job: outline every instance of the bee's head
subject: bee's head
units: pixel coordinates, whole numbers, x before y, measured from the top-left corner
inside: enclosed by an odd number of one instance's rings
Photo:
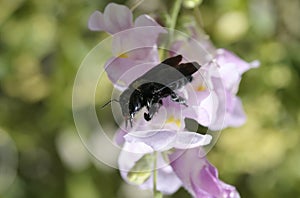
[[[122,112],[123,115],[125,119],[129,119],[131,111],[130,110],[130,106],[132,106],[128,103],[130,103],[130,97],[132,93],[132,90],[128,89],[126,89],[120,96],[119,100]]]
[[[123,116],[125,120],[125,122],[130,121],[130,124],[133,118],[134,114],[142,108],[143,98],[141,94],[138,90],[128,89],[126,89],[120,96],[119,100],[122,111]]]

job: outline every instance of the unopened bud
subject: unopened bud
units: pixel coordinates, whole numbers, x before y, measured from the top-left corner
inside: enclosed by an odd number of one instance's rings
[[[203,0],[184,0],[183,2],[183,6],[186,8],[191,9],[195,8],[195,7],[200,5],[201,4]]]

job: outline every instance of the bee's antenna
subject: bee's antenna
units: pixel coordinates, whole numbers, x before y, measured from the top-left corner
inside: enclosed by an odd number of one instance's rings
[[[119,101],[115,99],[113,99],[104,104],[101,108],[102,109],[108,105],[113,102],[118,102],[119,104]]]

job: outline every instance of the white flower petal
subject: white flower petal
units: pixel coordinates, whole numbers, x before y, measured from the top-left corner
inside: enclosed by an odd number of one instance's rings
[[[176,140],[172,146],[178,149],[189,149],[197,147],[206,145],[210,143],[212,138],[210,135],[203,135],[193,132],[181,132],[177,133],[177,135]]]
[[[176,131],[166,130],[152,130],[148,131],[138,131],[130,133],[124,136],[125,140],[132,143],[135,142],[141,142],[146,144],[153,148],[155,151],[159,151],[170,150],[168,149],[172,148],[173,142],[175,142],[176,135]]]

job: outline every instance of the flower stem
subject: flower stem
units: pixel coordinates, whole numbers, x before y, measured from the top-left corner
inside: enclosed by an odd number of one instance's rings
[[[157,153],[155,150],[154,154],[154,158],[153,171],[153,192],[154,198],[161,198],[163,197],[161,191],[160,193],[157,189]]]
[[[171,16],[171,20],[169,28],[172,30],[174,30],[176,26],[177,20],[179,13],[182,3],[182,0],[175,0],[175,1],[172,11]]]
[[[144,0],[140,0],[136,2],[135,3],[130,9],[132,12],[141,4],[142,4]]]
[[[196,22],[199,27],[203,28],[203,23],[202,16],[200,11],[199,6],[195,6],[194,10],[194,14]]]
[[[174,36],[174,30],[175,30],[178,17],[182,3],[182,0],[175,0],[175,3],[174,3],[171,15],[171,20],[169,28],[170,28],[170,33],[168,41],[168,44],[169,46],[172,41]]]
[[[163,49],[161,57],[164,59],[166,58],[166,50],[165,49],[168,49],[171,46],[169,46],[173,40],[174,34],[174,30],[175,30],[178,17],[182,3],[182,0],[175,0],[175,2],[172,9],[171,17],[170,17],[171,19],[168,25],[169,31],[169,36],[165,45],[165,48]]]

